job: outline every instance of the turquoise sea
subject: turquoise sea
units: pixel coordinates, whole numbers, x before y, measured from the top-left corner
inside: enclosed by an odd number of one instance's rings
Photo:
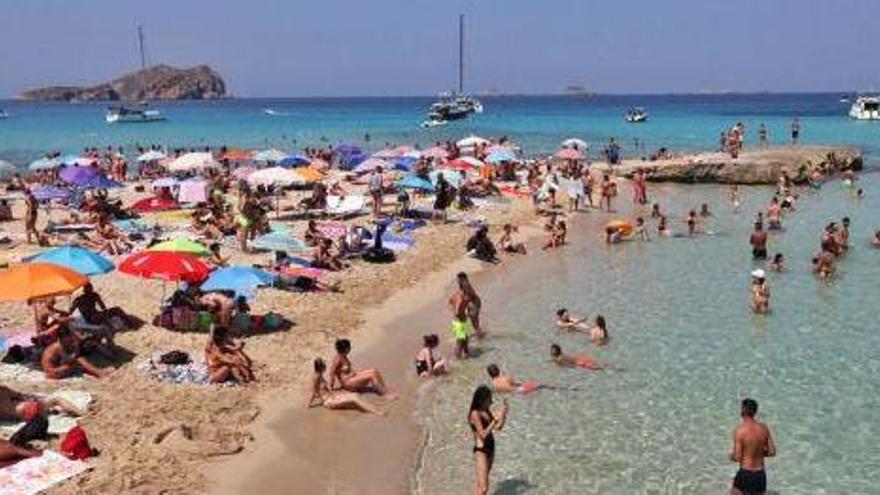
[[[72,154],[87,146],[122,146],[129,149],[136,144],[160,143],[175,146],[227,145],[250,148],[278,147],[287,150],[345,141],[375,149],[381,148],[386,142],[431,145],[437,140],[456,139],[471,133],[486,136],[511,135],[529,153],[552,152],[563,138],[577,136],[599,146],[613,135],[631,149],[635,138],[643,142],[649,152],[663,145],[674,150],[716,148],[719,132],[742,120],[753,142],[759,122],[768,125],[771,141],[784,142],[792,116],[801,116],[804,143],[857,144],[873,154],[880,150],[880,125],[854,122],[847,118],[848,104],[839,102],[840,94],[747,94],[727,95],[679,96],[674,95],[569,97],[553,96],[483,98],[486,112],[474,118],[433,129],[418,128],[433,98],[244,99],[201,102],[170,102],[157,104],[168,120],[162,123],[111,125],[104,122],[105,103],[37,103],[14,101],[0,101],[10,118],[0,121],[0,158],[25,164],[51,149]],[[652,119],[645,125],[627,125],[622,118],[627,108],[638,105],[646,107]],[[278,115],[265,115],[263,109],[273,109]],[[365,133],[370,133],[371,142],[364,142]]]
[[[484,366],[493,361],[517,377],[575,389],[512,397],[510,422],[498,436],[492,494],[725,494],[736,467],[727,459],[740,401],[746,394],[760,401],[760,418],[771,424],[780,455],[768,462],[770,485],[779,494],[877,494],[880,475],[880,331],[880,252],[867,245],[872,232],[880,227],[880,186],[875,166],[880,153],[880,125],[850,121],[838,94],[780,95],[513,97],[484,99],[485,113],[467,121],[427,130],[418,127],[430,98],[277,99],[161,104],[169,122],[144,125],[109,125],[103,122],[104,105],[0,102],[11,118],[0,122],[0,158],[24,165],[48,149],[74,153],[86,146],[124,146],[159,143],[175,146],[226,145],[251,148],[276,147],[290,149],[345,141],[378,149],[386,142],[422,144],[468,135],[511,136],[529,154],[552,152],[565,137],[581,137],[599,148],[612,135],[632,154],[635,138],[645,143],[649,152],[663,145],[674,150],[715,149],[720,131],[741,120],[747,127],[747,147],[761,121],[769,127],[771,141],[785,142],[791,117],[801,117],[803,143],[852,144],[865,150],[868,166],[859,183],[867,195],[860,201],[834,180],[817,192],[804,190],[796,212],[785,219],[785,232],[771,237],[770,253],[783,252],[789,262],[786,273],[771,273],[772,314],[754,317],[747,308],[749,273],[754,267],[747,242],[752,216],[768,204],[770,187],[745,187],[742,213],[731,212],[725,187],[650,185],[649,195],[661,200],[675,230],[683,230],[686,211],[708,202],[715,214],[705,226],[715,234],[691,239],[662,239],[607,247],[590,231],[612,218],[631,215],[633,206],[621,200],[618,214],[578,213],[568,247],[554,253],[533,253],[479,278],[490,337],[482,345],[485,352],[478,360],[456,366],[455,374],[429,395],[423,410],[430,434],[416,485],[425,494],[469,493],[474,474],[466,412],[475,384],[485,381]],[[814,279],[808,267],[823,225],[846,215],[853,220],[852,251],[839,263],[839,278],[828,284]],[[551,316],[558,307],[607,318],[612,344],[595,350],[583,336],[559,334]],[[569,353],[587,353],[626,369],[591,373],[556,368],[548,359],[548,345],[555,340]],[[647,107],[652,121],[643,125],[625,125],[622,115],[633,104]],[[263,115],[267,107],[280,115]]]

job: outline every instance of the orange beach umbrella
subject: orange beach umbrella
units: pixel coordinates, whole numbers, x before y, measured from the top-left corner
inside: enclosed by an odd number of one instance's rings
[[[24,301],[38,298],[69,294],[89,283],[87,277],[71,269],[50,263],[28,263],[13,266],[0,272],[0,302],[13,301]]]

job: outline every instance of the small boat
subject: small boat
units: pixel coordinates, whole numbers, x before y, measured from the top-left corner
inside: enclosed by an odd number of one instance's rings
[[[648,114],[643,107],[633,107],[628,110],[625,116],[625,121],[629,123],[642,123],[648,121]]]
[[[849,97],[846,95],[839,97],[839,102],[842,103],[849,103],[850,101]]]
[[[164,121],[165,119],[158,110],[148,108],[148,105],[142,103],[137,106],[113,106],[109,107],[105,118],[108,123],[144,123]]]
[[[4,119],[8,118],[8,114],[2,109],[0,109],[0,119]]]
[[[164,121],[165,119],[159,110],[149,108],[149,104],[145,101],[141,101],[136,105],[121,105],[109,107],[105,119],[107,123],[147,123]],[[144,40],[142,28],[138,26],[137,31],[141,63],[140,80],[141,92],[145,94],[145,82],[143,79],[146,69],[146,61],[144,47]]]
[[[444,92],[440,94],[438,101],[430,106],[426,120],[420,126],[424,128],[445,125],[448,121],[466,119],[469,115],[483,113],[484,108],[481,102],[477,99],[464,93],[464,63],[463,59],[464,49],[464,15],[459,15],[459,71],[458,92],[453,94]]]
[[[880,96],[876,95],[859,95],[856,100],[852,105],[849,113],[850,117],[856,120],[880,120]]]

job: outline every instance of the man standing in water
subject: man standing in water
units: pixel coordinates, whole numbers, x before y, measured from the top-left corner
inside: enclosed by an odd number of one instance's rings
[[[733,450],[731,454],[731,461],[739,463],[740,467],[735,477],[730,491],[731,495],[758,495],[766,492],[766,477],[764,461],[765,457],[775,457],[776,449],[769,429],[766,425],[755,420],[755,416],[758,410],[758,403],[750,398],[745,398],[741,404],[741,412],[742,422],[733,432]]]
[[[767,257],[767,251],[766,247],[767,239],[767,234],[763,228],[763,224],[760,220],[754,223],[754,231],[751,235],[749,241],[752,248],[753,259],[758,260],[765,260]]]
[[[796,116],[791,123],[791,136],[793,146],[798,144],[801,127],[799,120]]]
[[[479,318],[481,309],[481,301],[469,281],[466,273],[462,272],[457,275],[458,290],[449,298],[449,304],[453,314],[452,330],[455,341],[454,353],[456,358],[469,357],[469,339],[472,327],[479,338],[483,336]]]

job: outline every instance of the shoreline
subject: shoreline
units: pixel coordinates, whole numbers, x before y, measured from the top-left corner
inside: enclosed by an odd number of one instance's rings
[[[257,489],[262,493],[287,493],[291,483],[308,493],[334,488],[332,493],[360,493],[366,485],[386,493],[412,493],[417,483],[417,473],[426,443],[426,427],[416,416],[420,403],[444,378],[425,380],[412,374],[411,356],[418,350],[422,334],[437,333],[441,338],[441,350],[445,356],[452,346],[448,342],[446,298],[450,292],[455,274],[465,270],[476,282],[492,273],[491,267],[464,254],[458,245],[459,254],[418,279],[411,285],[398,289],[382,302],[364,311],[361,324],[350,332],[354,346],[352,359],[356,367],[375,367],[381,371],[392,390],[402,398],[384,405],[388,414],[381,418],[350,411],[310,411],[302,406],[306,373],[279,403],[263,396],[260,400],[263,413],[251,426],[255,442],[240,455],[207,467],[207,477],[213,481],[208,487],[210,493],[231,494]],[[511,212],[501,212],[502,219],[493,219],[493,224],[516,220],[528,214],[528,220],[520,224],[520,239],[534,248],[534,239],[542,234],[527,202],[515,200],[510,205]],[[381,462],[371,462],[368,469],[357,469],[367,451],[375,446],[375,437],[384,438]],[[517,256],[505,258],[504,264],[516,265]],[[419,322],[419,330],[412,330],[414,320]],[[368,400],[376,404],[375,396],[368,396]],[[328,341],[327,350],[332,352],[332,342]],[[299,446],[305,445],[312,450],[307,452]],[[328,464],[339,467],[329,470]],[[407,463],[409,469],[399,469]]]

